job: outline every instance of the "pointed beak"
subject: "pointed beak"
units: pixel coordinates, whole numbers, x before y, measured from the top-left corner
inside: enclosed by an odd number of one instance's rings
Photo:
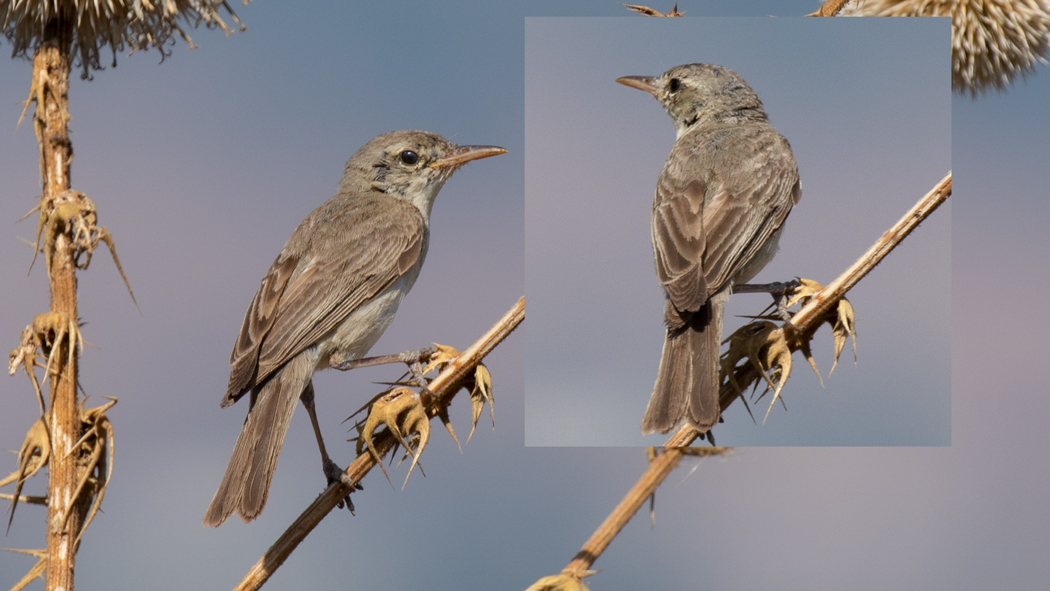
[[[430,164],[430,168],[452,169],[456,169],[470,161],[498,155],[506,153],[508,151],[502,147],[492,146],[467,145],[458,147],[449,155]]]
[[[659,89],[654,84],[656,78],[641,76],[627,76],[616,79],[616,82],[637,89],[644,91],[656,97]]]

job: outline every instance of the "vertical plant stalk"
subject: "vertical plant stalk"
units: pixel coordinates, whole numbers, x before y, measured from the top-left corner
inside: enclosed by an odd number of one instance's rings
[[[51,405],[50,420],[52,451],[49,467],[48,517],[47,524],[47,565],[44,589],[70,591],[74,588],[75,542],[88,506],[72,497],[78,478],[78,454],[70,453],[80,434],[79,409],[76,390],[77,372],[77,356],[68,356],[72,339],[65,339],[55,345],[61,348],[56,357],[62,363],[59,375],[52,377],[50,388]],[[70,24],[57,17],[46,28],[46,37],[34,55],[31,99],[35,98],[34,128],[40,147],[40,163],[43,186],[42,200],[69,189],[72,148],[68,133],[68,96],[71,61],[70,51],[72,32]],[[69,236],[62,234],[57,237],[50,266],[51,309],[77,321],[77,304],[75,266]]]

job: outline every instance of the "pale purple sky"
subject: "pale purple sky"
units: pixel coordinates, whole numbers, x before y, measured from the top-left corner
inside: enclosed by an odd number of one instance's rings
[[[144,311],[138,316],[105,252],[80,277],[85,337],[102,348],[85,352],[82,377],[95,405],[103,394],[121,397],[110,415],[117,433],[115,480],[78,556],[79,589],[219,589],[232,587],[323,486],[308,420],[297,410],[263,516],[249,526],[234,520],[214,531],[199,525],[247,410],[240,404],[220,411],[232,341],[261,276],[301,217],[333,194],[345,159],[367,138],[395,128],[418,127],[448,135],[456,142],[502,144],[512,153],[469,165],[448,182],[434,209],[433,240],[425,270],[375,352],[395,351],[437,339],[456,345],[469,343],[531,286],[524,279],[525,84],[524,16],[622,16],[623,7],[607,1],[492,3],[465,0],[428,8],[415,5],[263,2],[237,8],[250,30],[227,39],[198,30],[196,52],[177,45],[171,58],[158,67],[155,53],[121,58],[119,67],[71,85],[75,185],[97,201]],[[808,589],[1042,590],[1050,576],[1046,416],[1050,414],[1041,338],[1049,328],[1042,311],[1049,275],[1035,257],[1047,250],[1050,68],[1044,66],[1026,84],[976,100],[952,96],[953,162],[959,176],[951,206],[952,435],[950,447],[741,448],[730,458],[685,465],[672,474],[657,495],[657,528],[639,514],[596,564],[591,589]],[[560,571],[645,468],[641,449],[524,448],[524,343],[538,317],[535,312],[488,361],[496,382],[497,428],[481,427],[461,456],[446,434],[436,431],[422,461],[428,475],[395,492],[378,473],[366,478],[356,517],[333,513],[284,564],[265,589],[523,589],[542,576]],[[15,225],[39,193],[32,128],[14,129],[31,71],[24,61],[0,62],[0,196],[0,326],[0,339],[12,348],[22,327],[47,304],[40,262],[27,280],[32,220]],[[352,452],[339,421],[365,399],[387,372],[365,370],[320,376],[318,398],[330,447],[343,465]],[[17,448],[37,410],[24,375],[0,379],[0,449]],[[652,99],[608,81],[607,88],[642,131],[657,133],[650,155],[658,168],[673,139],[669,121]],[[681,2],[689,17],[796,15],[815,10],[819,0]],[[21,506],[2,547],[41,548],[44,517],[37,507]],[[861,365],[841,364],[830,381],[844,380],[892,351],[868,342],[876,304],[867,304],[859,317]],[[758,91],[799,155],[805,129],[791,129],[795,106],[764,81]],[[30,557],[0,551],[0,589],[10,588],[33,563]],[[765,429],[793,420],[806,396],[833,402],[853,393],[796,394]],[[837,181],[886,182],[886,174],[855,166]],[[614,76],[652,72],[665,64],[633,62],[611,71]],[[804,178],[803,209],[825,193]],[[466,434],[465,403],[451,408],[457,431]],[[636,196],[644,209],[650,200],[655,168]],[[834,102],[808,105],[814,119],[819,109],[850,109]],[[642,288],[659,297],[652,275],[644,275]],[[0,472],[14,468],[14,455],[3,453]],[[935,230],[924,225],[909,242]],[[44,490],[39,476],[26,492]]]

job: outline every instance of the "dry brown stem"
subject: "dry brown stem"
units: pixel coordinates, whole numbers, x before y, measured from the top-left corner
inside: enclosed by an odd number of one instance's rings
[[[254,590],[260,588],[325,516],[342,501],[377,463],[372,451],[364,450],[345,471],[348,481],[332,484],[299,516],[267,551],[234,589],[238,591]],[[435,395],[426,410],[429,418],[437,416],[450,401],[460,387],[461,383],[470,376],[481,360],[520,324],[524,318],[524,296],[500,320],[443,370],[427,387]],[[385,431],[376,437],[374,445],[380,457],[388,452],[396,440]]]
[[[59,350],[55,358],[59,363],[50,385],[52,405],[49,422],[53,452],[49,468],[47,555],[45,589],[71,591],[74,587],[74,573],[77,535],[81,529],[87,505],[73,495],[78,479],[78,454],[73,452],[75,442],[80,438],[80,414],[76,386],[78,360],[70,338],[54,344]],[[34,55],[33,66],[32,98],[37,102],[32,121],[40,146],[40,162],[44,200],[70,189],[70,167],[73,153],[67,127],[69,119],[68,106],[71,30],[69,23],[57,18],[47,26],[47,37]],[[56,238],[49,274],[52,312],[73,319],[77,319],[76,276],[69,236],[61,235]]]
[[[47,496],[29,495],[20,495],[16,496],[12,494],[0,493],[0,499],[13,501],[17,498],[18,502],[23,503],[39,505],[47,505]]]
[[[810,300],[790,321],[802,335],[816,329],[824,321],[823,313],[874,267],[916,227],[951,195],[951,172],[922,198],[912,208],[851,266]],[[591,567],[608,545],[678,463],[684,454],[684,448],[694,442],[700,434],[686,424],[663,445],[663,452],[654,459],[640,478],[562,572],[580,579],[592,573]],[[741,394],[727,379],[720,389],[720,404],[723,411]],[[740,384],[755,378],[744,374],[757,371],[750,363],[737,368],[735,378]],[[788,338],[792,352],[799,349],[800,343],[797,338]],[[721,453],[726,448],[710,448],[713,453]]]
[[[672,445],[676,440],[677,434],[665,446],[664,450],[652,461],[639,479],[612,512],[586,542],[574,558],[562,572],[579,578],[592,574],[590,568],[598,557],[666,477],[678,464],[684,454],[682,448]],[[724,452],[727,448],[704,448],[709,450],[709,456]]]

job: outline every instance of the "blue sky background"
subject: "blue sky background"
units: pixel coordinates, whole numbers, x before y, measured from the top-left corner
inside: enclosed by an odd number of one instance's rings
[[[653,187],[676,137],[669,116],[650,95],[613,83],[621,75],[656,75],[680,63],[711,62],[737,70],[757,92],[777,130],[790,141],[801,174],[802,200],[788,218],[777,257],[754,281],[786,281],[798,275],[827,284],[849,266],[951,169],[949,19],[715,18],[711,19],[535,18],[526,22],[526,279],[533,315],[526,346],[526,443],[530,445],[656,445],[667,435],[641,436],[639,426],[653,387],[664,339],[662,293],[654,275],[650,228]],[[762,425],[771,395],[750,405],[757,424],[737,400],[713,432],[721,445],[950,445],[950,207],[947,203],[850,293],[858,329],[858,363],[848,345],[833,376],[827,377],[833,358],[832,335],[826,326],[814,338],[814,357],[825,379],[823,387],[800,355],[783,395],[788,412],[779,404]],[[724,337],[749,320],[737,316],[759,314],[771,300],[768,296],[747,294],[732,297],[725,313]]]
[[[390,129],[420,127],[461,142],[503,144],[511,153],[466,167],[447,184],[434,210],[432,248],[418,283],[374,352],[397,351],[434,340],[465,346],[524,293],[525,87],[524,16],[622,16],[623,7],[606,1],[489,3],[466,0],[433,7],[259,1],[237,9],[250,30],[230,38],[198,30],[196,52],[179,46],[161,67],[155,54],[134,55],[89,82],[72,82],[73,186],[90,194],[112,233],[144,314],[138,316],[105,252],[79,277],[86,338],[102,349],[87,348],[81,371],[93,405],[102,394],[121,397],[110,413],[117,435],[115,478],[77,559],[79,588],[231,588],[323,486],[305,412],[296,412],[266,509],[250,526],[234,520],[216,530],[201,528],[201,517],[222,473],[247,408],[219,409],[231,344],[258,281],[300,218],[333,194],[345,159],[368,138]],[[603,572],[588,581],[592,589],[686,588],[739,589],[1043,589],[1050,573],[1046,417],[1050,413],[1043,350],[1047,236],[1050,69],[1043,67],[1025,84],[975,100],[952,96],[953,166],[959,176],[952,202],[952,435],[950,447],[740,448],[729,458],[682,466],[659,490],[655,531],[643,515],[634,520],[594,566]],[[498,428],[480,430],[461,456],[447,436],[436,432],[424,461],[428,477],[414,475],[405,491],[394,492],[378,473],[355,498],[359,515],[331,514],[269,581],[267,589],[322,588],[520,589],[563,568],[645,467],[639,448],[525,448],[524,333],[514,335],[488,359],[496,381]],[[0,239],[0,336],[13,348],[21,328],[46,307],[47,288],[40,267],[25,279],[31,253],[16,237],[31,238],[34,222],[13,223],[36,203],[37,150],[30,126],[13,129],[28,89],[30,66],[24,61],[0,60],[0,133]],[[390,375],[381,369],[318,376],[318,399],[330,445],[342,464],[351,456],[338,423]],[[0,379],[0,448],[17,448],[37,409],[24,376]],[[818,1],[727,1],[680,5],[690,16],[797,15],[815,10]],[[661,161],[670,146],[669,122],[654,101],[612,85],[642,130],[665,134],[646,153]],[[3,547],[38,548],[43,544],[43,511],[22,505]],[[0,589],[7,589],[33,564],[29,557],[0,552]],[[860,363],[887,353],[864,340],[871,323],[861,318]],[[793,119],[760,90],[782,133]],[[465,403],[452,406],[454,425],[465,434]],[[800,414],[800,394],[776,420]],[[832,379],[859,371],[846,363]],[[819,193],[807,184],[803,207]],[[44,490],[39,476],[26,492]]]

